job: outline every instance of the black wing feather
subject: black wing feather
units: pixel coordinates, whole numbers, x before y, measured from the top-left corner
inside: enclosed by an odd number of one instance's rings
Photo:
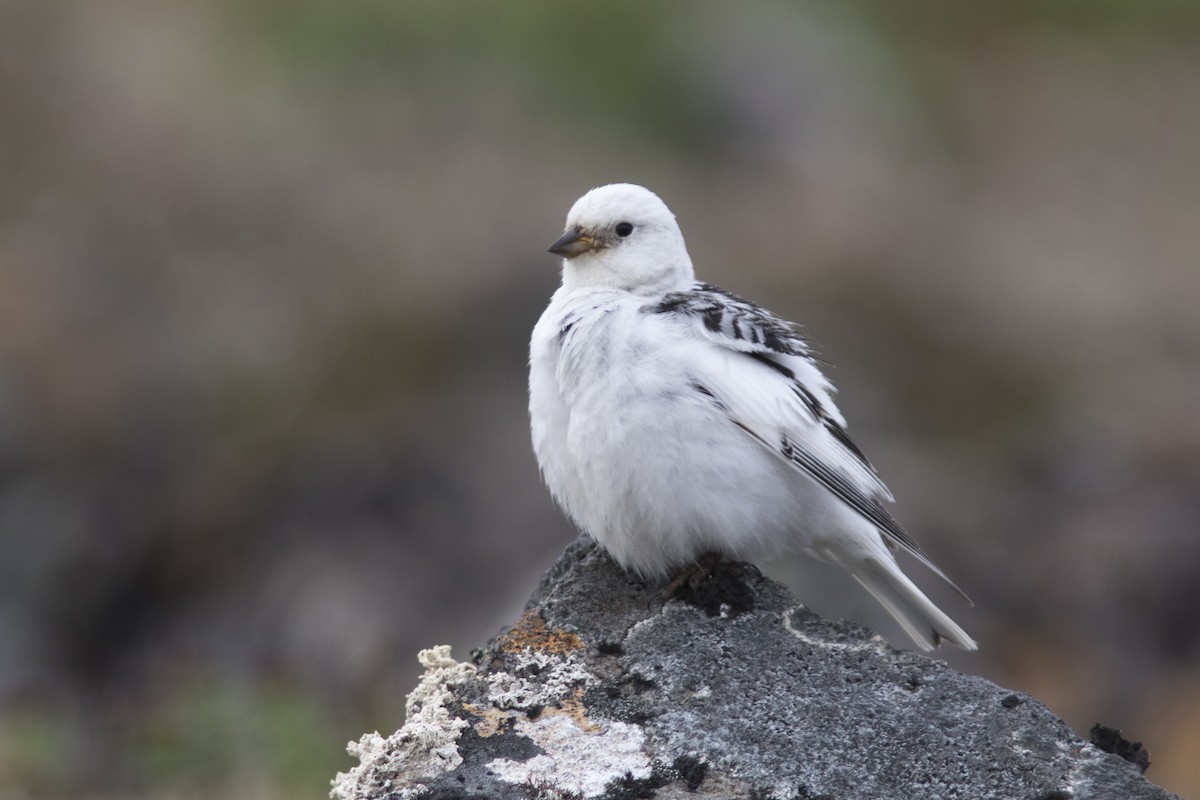
[[[751,302],[711,284],[696,283],[691,290],[668,293],[658,303],[645,307],[649,313],[678,313],[699,318],[710,332],[720,334],[736,342],[745,343],[746,349],[763,350],[785,355],[810,356],[809,344],[791,324]]]

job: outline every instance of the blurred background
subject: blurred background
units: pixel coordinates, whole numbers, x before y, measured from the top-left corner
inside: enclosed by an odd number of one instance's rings
[[[977,605],[934,595],[983,645],[979,654],[945,653],[955,667],[1038,696],[1085,736],[1095,722],[1118,728],[1153,751],[1152,781],[1200,797],[1200,5],[1185,0],[958,2],[520,3],[234,0],[68,2],[0,1],[0,798],[325,798],[332,775],[351,766],[345,741],[400,727],[420,648],[449,642],[461,660],[516,616],[543,571],[575,535],[542,487],[528,441],[524,383],[528,334],[559,278],[547,252],[572,201],[592,186],[625,179],[654,188],[677,213],[701,276],[801,321],[832,369],[852,433],[896,493],[898,517]]]

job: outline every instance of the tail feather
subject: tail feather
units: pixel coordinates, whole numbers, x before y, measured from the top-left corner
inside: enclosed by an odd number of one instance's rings
[[[860,560],[849,569],[857,581],[873,595],[899,623],[922,650],[932,650],[945,641],[967,650],[976,650],[978,645],[966,632],[935,605],[900,569],[889,556],[886,560],[871,558]]]

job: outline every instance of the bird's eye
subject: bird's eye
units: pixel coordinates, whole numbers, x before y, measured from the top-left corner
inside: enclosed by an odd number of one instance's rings
[[[629,236],[633,232],[634,226],[628,222],[620,222],[615,226],[615,231],[619,237],[624,238]]]

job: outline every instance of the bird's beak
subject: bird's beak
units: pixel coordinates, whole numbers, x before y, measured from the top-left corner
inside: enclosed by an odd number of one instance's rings
[[[583,233],[579,228],[575,227],[567,231],[548,248],[548,252],[568,258],[574,257],[595,247],[595,242],[593,238]]]

